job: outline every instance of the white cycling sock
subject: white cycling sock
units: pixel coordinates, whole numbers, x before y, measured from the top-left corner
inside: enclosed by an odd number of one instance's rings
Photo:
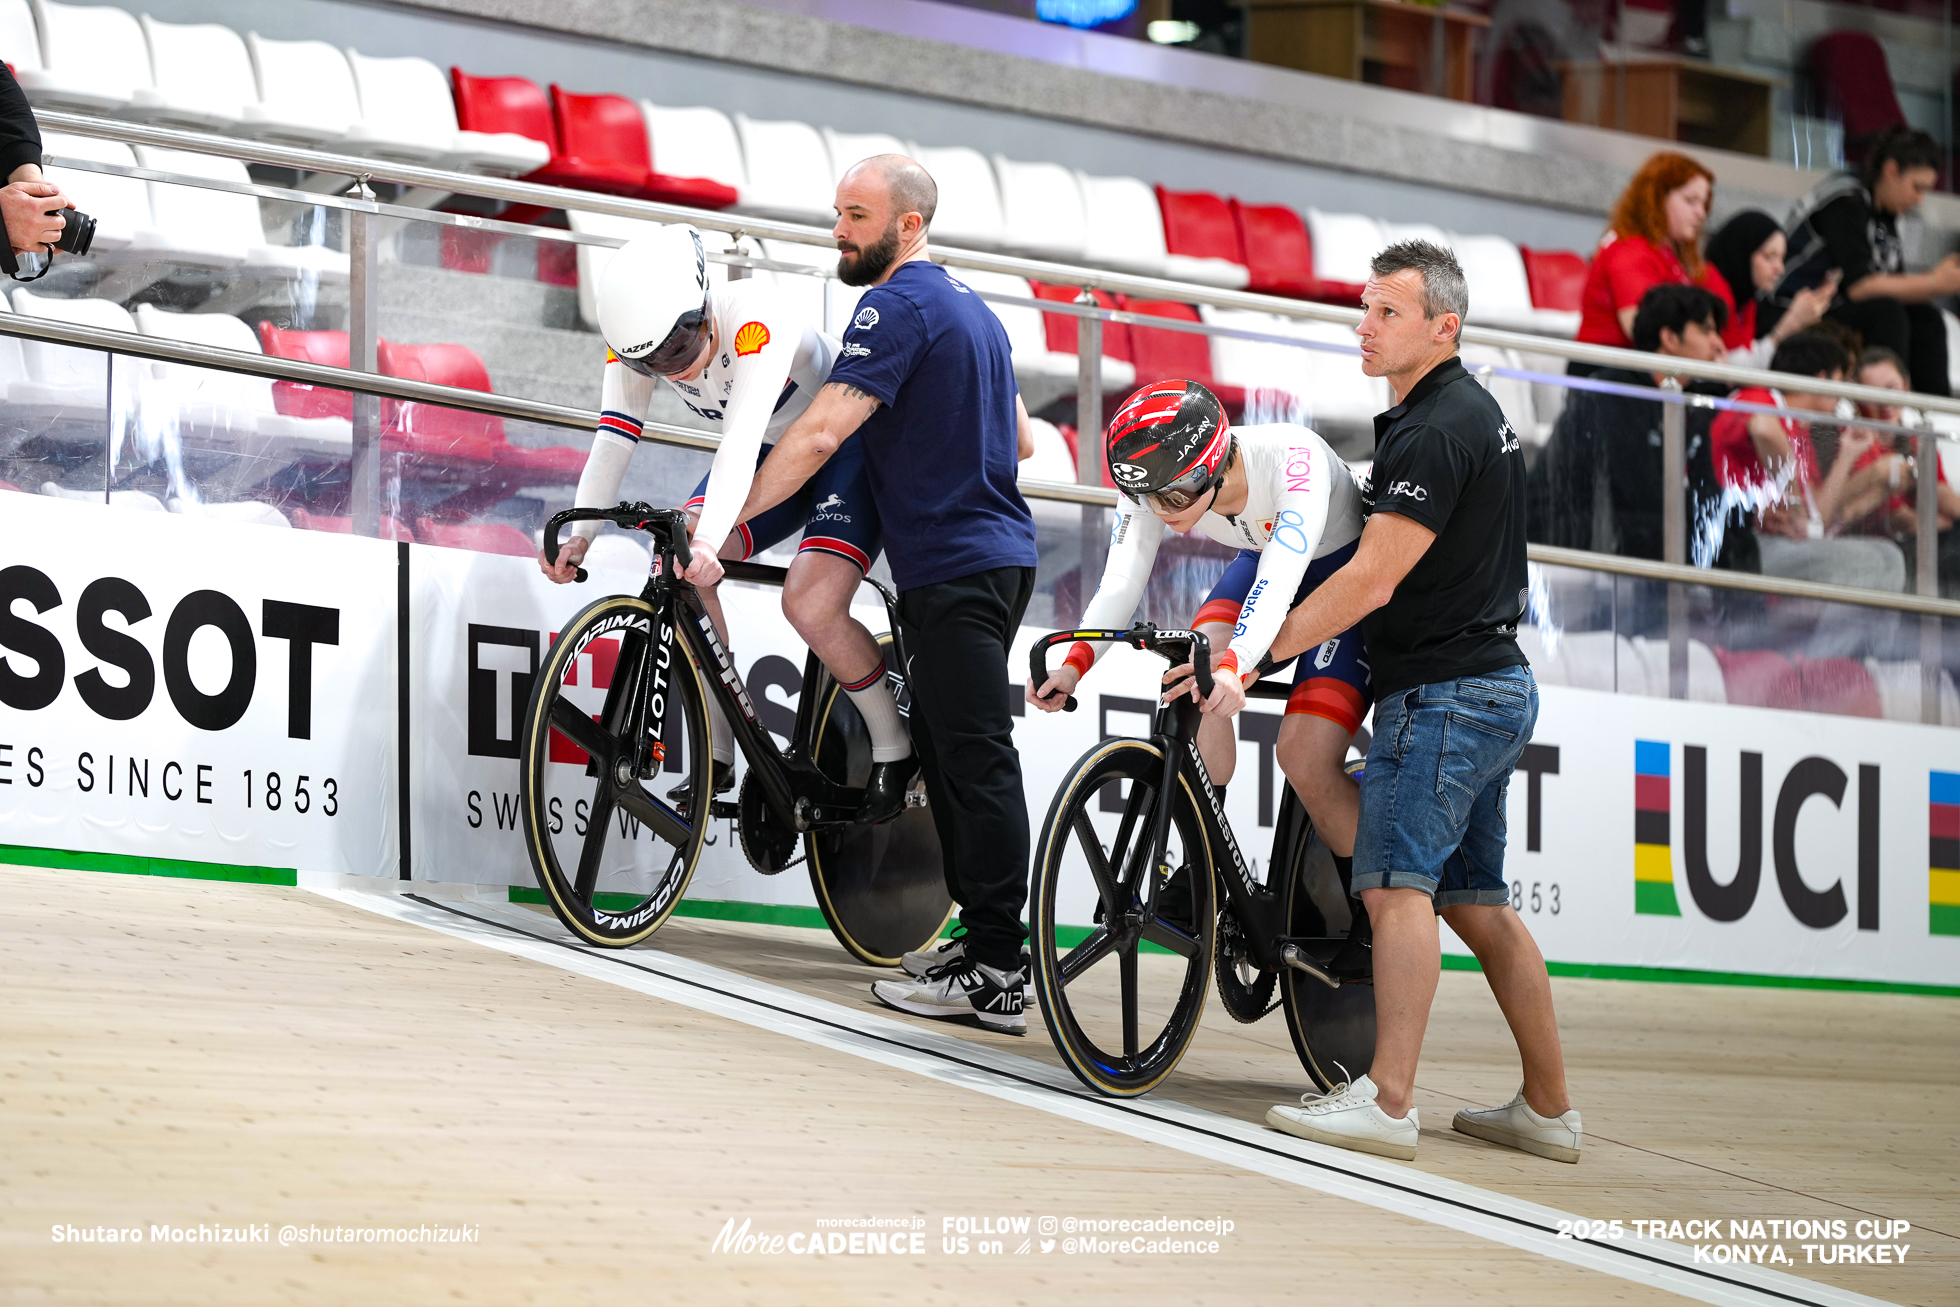
[[[841,686],[863,718],[870,733],[873,763],[901,760],[911,755],[913,748],[909,732],[898,713],[886,674],[886,664],[881,660],[874,672],[861,681]]]

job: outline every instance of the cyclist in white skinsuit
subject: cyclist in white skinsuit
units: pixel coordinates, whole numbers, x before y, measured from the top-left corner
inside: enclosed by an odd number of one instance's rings
[[[1085,630],[1126,628],[1136,615],[1165,530],[1195,531],[1240,550],[1191,623],[1209,639],[1217,684],[1200,727],[1199,746],[1213,780],[1222,787],[1234,774],[1237,748],[1230,719],[1244,704],[1242,683],[1280,669],[1261,665],[1287,613],[1352,556],[1363,527],[1363,496],[1348,467],[1319,435],[1302,425],[1270,424],[1231,429],[1215,396],[1195,382],[1168,381],[1141,388],[1111,421],[1105,453],[1121,493],[1103,578],[1081,621]],[[1275,749],[1277,760],[1339,864],[1349,863],[1359,812],[1358,786],[1344,770],[1345,755],[1372,699],[1359,626],[1301,656]],[[1041,687],[1028,686],[1028,702],[1055,712],[1107,646],[1079,642]],[[1186,680],[1173,693],[1197,692]]]
[[[836,339],[798,320],[774,286],[752,279],[711,287],[698,232],[672,225],[623,246],[608,266],[598,292],[600,324],[609,344],[604,376],[601,421],[575,498],[582,507],[615,504],[657,382],[665,382],[691,411],[721,425],[722,440],[711,469],[688,502],[694,560],[684,575],[696,586],[726,646],[731,638],[715,586],[723,572],[717,558],[745,559],[802,529],[805,533],[784,588],[784,615],[844,688],[870,728],[874,766],[861,819],[878,821],[895,814],[917,763],[886,679],[883,655],[869,631],[848,614],[851,599],[880,547],[878,520],[855,441],[847,441],[801,494],[746,524],[735,524],[757,467],[778,437],[805,411],[828,375],[840,347]],[[555,567],[539,562],[554,582],[571,580],[600,524],[580,522]],[[732,785],[733,736],[712,699],[716,792]]]

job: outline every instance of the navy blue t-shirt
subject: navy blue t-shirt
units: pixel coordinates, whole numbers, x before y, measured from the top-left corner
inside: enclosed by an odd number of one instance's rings
[[[1018,453],[1016,398],[1010,344],[1001,323],[983,300],[939,266],[920,259],[903,265],[884,284],[865,291],[828,381],[853,385],[881,402],[859,429],[870,485],[882,521],[885,549],[897,588],[903,591],[1006,566],[1035,566],[1038,560],[1034,521],[1017,485]]]

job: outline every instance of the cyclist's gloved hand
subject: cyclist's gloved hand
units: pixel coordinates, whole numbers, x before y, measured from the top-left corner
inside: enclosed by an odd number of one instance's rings
[[[717,547],[697,536],[689,542],[693,560],[683,573],[684,580],[697,587],[714,586],[724,576],[724,569],[716,554]]]
[[[1031,680],[1027,683],[1026,694],[1027,702],[1046,712],[1053,713],[1063,710],[1068,696],[1074,694],[1082,676],[1074,666],[1065,663],[1052,672],[1037,690]]]
[[[590,546],[590,542],[582,536],[573,535],[561,544],[556,565],[550,564],[541,548],[538,560],[542,573],[556,584],[566,584],[575,580],[577,571]]]

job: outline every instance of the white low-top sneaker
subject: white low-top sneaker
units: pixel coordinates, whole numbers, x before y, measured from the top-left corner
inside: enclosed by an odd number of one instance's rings
[[[927,1017],[971,1021],[987,1029],[1018,1035],[1025,1035],[1026,974],[1022,971],[1002,972],[962,956],[958,961],[935,969],[922,977],[875,981],[872,987],[875,998],[894,1009]]]
[[[1578,1163],[1583,1139],[1581,1117],[1578,1109],[1570,1109],[1558,1117],[1542,1117],[1527,1105],[1521,1085],[1517,1096],[1505,1106],[1490,1109],[1457,1111],[1452,1128],[1461,1133],[1564,1163]]]
[[[1307,1140],[1406,1161],[1415,1158],[1419,1135],[1419,1111],[1412,1105],[1405,1118],[1392,1118],[1376,1105],[1377,1088],[1366,1074],[1350,1084],[1339,1084],[1328,1095],[1304,1094],[1299,1105],[1278,1105],[1269,1109],[1265,1119],[1269,1126]]]
[[[954,937],[939,942],[934,946],[904,953],[901,958],[901,968],[906,974],[917,977],[923,976],[930,970],[960,960],[964,955],[964,937]]]

